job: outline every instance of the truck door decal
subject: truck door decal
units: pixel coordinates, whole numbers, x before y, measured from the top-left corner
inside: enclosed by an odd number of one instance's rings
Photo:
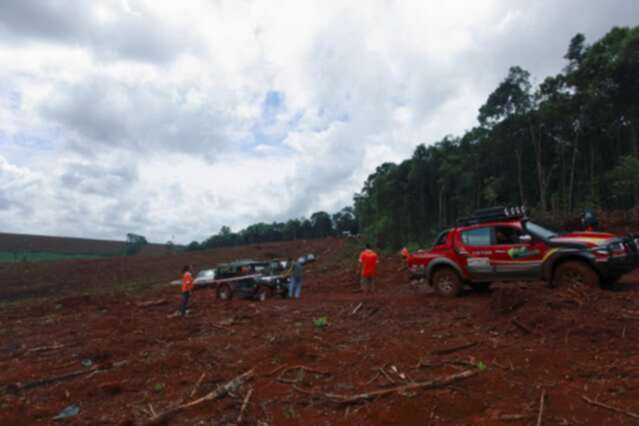
[[[487,273],[492,272],[492,267],[490,263],[490,259],[487,257],[469,257],[467,260],[467,268],[470,273]]]

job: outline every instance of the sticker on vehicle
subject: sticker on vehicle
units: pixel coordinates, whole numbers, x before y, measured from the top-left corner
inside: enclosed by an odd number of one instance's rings
[[[486,257],[469,257],[467,261],[467,267],[470,272],[490,272],[491,270],[490,259]]]
[[[508,255],[513,259],[517,259],[535,256],[540,254],[540,251],[535,249],[536,250],[530,250],[526,247],[518,247],[516,248],[512,248],[508,250]]]

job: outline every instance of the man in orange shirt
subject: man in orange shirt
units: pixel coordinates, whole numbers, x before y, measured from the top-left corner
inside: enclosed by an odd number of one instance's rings
[[[361,272],[361,287],[364,293],[373,292],[375,284],[374,280],[375,278],[378,260],[378,255],[371,249],[369,244],[366,244],[364,252],[363,250],[359,257],[359,268]]]
[[[187,306],[188,308],[188,302],[193,289],[193,280],[191,272],[191,265],[185,265],[183,269],[182,284],[181,290],[182,294],[182,301],[180,309],[180,312],[183,317],[188,314]]]

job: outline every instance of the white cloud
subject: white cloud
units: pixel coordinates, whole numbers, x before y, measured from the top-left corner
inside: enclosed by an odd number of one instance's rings
[[[591,42],[615,25],[635,25],[639,16],[635,0],[596,1],[534,2],[497,0],[436,2],[383,0],[361,3],[294,1],[271,2],[257,1],[95,1],[7,0],[0,15],[0,203],[1,230],[123,239],[127,232],[141,233],[154,241],[203,239],[228,224],[237,230],[253,222],[283,220],[322,210],[334,211],[349,203],[369,173],[383,162],[406,159],[418,143],[431,143],[449,134],[459,134],[474,125],[478,108],[513,64],[529,69],[539,80],[563,67],[562,57],[571,36],[583,31]]]

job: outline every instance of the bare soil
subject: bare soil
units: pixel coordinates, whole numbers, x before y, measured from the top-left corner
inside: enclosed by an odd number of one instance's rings
[[[400,256],[383,256],[375,294],[362,294],[357,286],[355,245],[347,240],[329,239],[320,241],[281,243],[168,257],[78,261],[49,264],[49,269],[31,269],[29,280],[23,280],[24,271],[8,268],[0,271],[3,280],[20,280],[22,292],[34,291],[34,297],[18,297],[2,284],[3,295],[15,296],[0,311],[0,425],[48,425],[66,407],[75,403],[81,410],[65,424],[78,425],[139,425],[179,404],[195,400],[252,368],[255,377],[227,396],[186,409],[167,421],[173,425],[236,425],[246,394],[253,389],[240,423],[248,425],[423,425],[428,424],[613,425],[634,424],[639,410],[639,272],[626,276],[611,289],[568,288],[548,289],[541,283],[496,284],[489,292],[466,291],[461,298],[447,299],[435,295],[425,283],[409,283]],[[178,289],[166,284],[189,259],[201,265],[235,258],[300,255],[308,252],[319,254],[319,260],[306,267],[301,300],[270,299],[263,303],[247,300],[217,301],[211,289],[194,292],[191,316],[168,318],[179,305]],[[348,403],[331,394],[351,396],[449,376],[469,370],[473,376],[433,388],[410,388]],[[591,404],[585,398],[613,407],[618,411]],[[313,320],[325,317],[327,325],[319,328]],[[42,381],[79,372],[65,380]]]

